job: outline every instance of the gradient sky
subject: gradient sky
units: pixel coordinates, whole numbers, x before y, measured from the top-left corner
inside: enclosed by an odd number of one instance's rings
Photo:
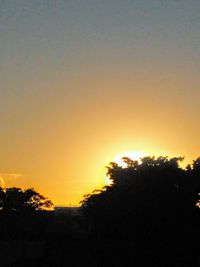
[[[183,155],[189,161],[200,155],[200,127],[199,123],[200,105],[200,1],[195,0],[51,0],[0,0],[0,153],[0,183],[5,186],[33,187],[51,199],[57,205],[77,205],[83,195],[105,184],[105,166],[117,155],[127,151],[141,151],[148,154],[178,156]]]

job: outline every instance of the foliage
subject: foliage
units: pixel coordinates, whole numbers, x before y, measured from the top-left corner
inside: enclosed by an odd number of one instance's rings
[[[37,192],[33,189],[21,190],[23,189],[12,187],[14,188],[0,188],[0,209],[4,211],[29,211],[40,210],[51,209],[53,205],[52,202],[42,195]]]
[[[197,207],[199,203],[200,181],[200,158],[196,159],[193,164],[185,169],[180,167],[180,162],[184,159],[181,157],[172,158],[164,157],[143,157],[140,163],[126,157],[122,159],[126,164],[125,169],[112,161],[107,168],[107,174],[112,182],[111,186],[106,186],[101,190],[85,196],[82,202],[82,210],[86,221],[94,231],[103,234],[113,234],[128,235],[141,233],[139,235],[153,235],[157,231],[163,231],[163,227],[168,227],[176,222],[177,225],[183,225],[186,220],[186,218],[192,220],[197,216],[198,212]]]

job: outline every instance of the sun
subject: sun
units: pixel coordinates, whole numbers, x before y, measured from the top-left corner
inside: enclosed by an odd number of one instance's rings
[[[140,162],[140,160],[143,156],[144,157],[148,155],[144,152],[136,151],[127,151],[122,153],[121,153],[118,155],[114,157],[113,162],[117,163],[120,166],[124,168],[126,167],[126,165],[123,161],[122,159],[123,157],[127,157],[133,160],[136,160]]]
[[[148,155],[147,153],[140,151],[124,151],[126,152],[122,152],[113,158],[112,162],[114,162],[116,163],[123,168],[126,168],[127,166],[123,161],[122,159],[123,157],[127,157],[133,160],[137,160],[140,164],[141,158],[142,158]],[[104,179],[104,185],[109,186],[113,185],[112,184],[112,182],[108,176],[105,176]]]
[[[112,184],[112,182],[108,176],[105,176],[104,178],[104,182],[105,186],[111,186]]]

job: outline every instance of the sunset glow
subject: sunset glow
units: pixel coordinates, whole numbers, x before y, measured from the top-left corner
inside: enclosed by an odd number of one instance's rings
[[[199,116],[200,83],[199,74],[200,64],[199,41],[200,32],[199,1],[157,1],[153,0],[137,1],[97,1],[85,0],[63,1],[33,1],[21,0],[19,1],[1,1],[0,16],[1,49],[0,110],[0,120],[1,124],[0,137],[0,185],[4,187],[14,186],[24,188],[32,187],[47,196],[57,205],[78,205],[84,194],[110,183],[105,181],[106,167],[113,160],[124,167],[121,157],[126,156],[137,160],[145,155],[166,156],[185,156],[188,163],[200,155],[200,135]]]

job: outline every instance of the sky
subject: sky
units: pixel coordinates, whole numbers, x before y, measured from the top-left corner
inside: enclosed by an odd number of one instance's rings
[[[137,151],[150,155],[186,156],[186,163],[200,156],[200,128],[199,121],[200,107],[199,103],[200,97],[200,2],[195,0],[46,0],[0,0],[0,149],[0,185],[7,187],[14,186],[25,188],[32,187],[52,200],[55,205],[77,205],[84,195],[106,184],[106,167],[116,156],[128,151]]]

